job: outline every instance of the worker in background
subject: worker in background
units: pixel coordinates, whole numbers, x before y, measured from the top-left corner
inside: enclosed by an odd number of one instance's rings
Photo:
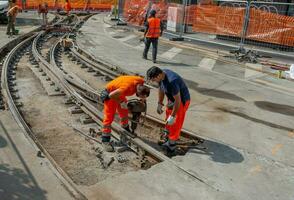
[[[20,9],[16,4],[16,0],[12,0],[10,4],[9,9],[7,13],[8,21],[7,30],[6,34],[10,36],[12,35],[16,35],[17,33],[15,29],[15,24],[17,15],[20,10]]]
[[[158,44],[158,39],[162,34],[163,30],[163,26],[161,20],[154,15],[156,15],[156,11],[155,10],[151,10],[150,13],[150,15],[146,23],[145,24],[145,30],[144,34],[145,42],[145,48],[143,54],[143,59],[147,59],[147,55],[151,44],[152,42],[152,57],[153,63],[156,63],[157,52]]]
[[[47,26],[47,19],[48,9],[48,5],[46,1],[45,3],[39,4],[38,11],[39,14],[42,14],[42,25],[45,29]]]
[[[69,0],[65,0],[65,3],[64,8],[66,12],[67,16],[69,15],[71,10],[71,6]]]
[[[148,97],[150,93],[150,89],[146,86],[144,86],[144,79],[139,76],[121,76],[109,82],[106,86],[106,89],[102,91],[100,96],[102,101],[104,104],[104,115],[102,133],[102,143],[105,150],[106,151],[110,152],[114,151],[113,147],[110,141],[111,139],[111,125],[114,119],[116,111],[118,111],[121,127],[130,132],[128,121],[128,112],[127,101],[126,97],[136,94],[136,96],[143,100]]]
[[[184,121],[186,112],[189,106],[190,102],[190,96],[189,91],[185,83],[181,77],[176,73],[171,70],[167,69],[161,69],[158,67],[154,66],[147,70],[147,79],[151,81],[159,84],[158,100],[157,111],[158,115],[163,113],[163,108],[164,104],[163,103],[165,95],[167,96],[166,113],[166,119],[165,117],[166,123],[165,128],[168,132],[167,137],[163,144],[165,150],[168,155],[173,155],[175,151],[176,147],[176,142],[179,138]]]

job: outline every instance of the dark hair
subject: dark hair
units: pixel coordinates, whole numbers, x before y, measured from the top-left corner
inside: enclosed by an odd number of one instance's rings
[[[149,87],[148,87],[144,85],[139,85],[137,88],[137,95],[140,95],[148,97],[150,95],[150,91]]]
[[[160,74],[164,72],[158,67],[154,66],[148,69],[146,74],[147,78],[147,80],[148,80],[152,79],[156,77]]]
[[[156,14],[156,10],[151,10],[149,14],[151,14],[149,15],[154,17]]]

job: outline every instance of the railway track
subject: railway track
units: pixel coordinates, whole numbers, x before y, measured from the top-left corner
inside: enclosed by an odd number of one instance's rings
[[[10,52],[5,59],[2,72],[1,83],[6,104],[11,111],[17,122],[21,127],[32,139],[40,150],[49,159],[60,175],[66,184],[67,188],[73,196],[79,199],[86,199],[77,185],[78,180],[72,178],[69,172],[60,166],[60,162],[56,161],[55,154],[47,150],[46,145],[46,140],[39,136],[29,123],[31,116],[26,113],[26,109],[20,109],[28,104],[22,105],[21,98],[17,95],[18,89],[15,89],[16,81],[17,64],[23,59],[28,59],[31,63],[31,69],[42,84],[48,95],[64,99],[65,105],[69,104],[79,113],[84,112],[87,116],[86,120],[94,122],[95,128],[88,129],[98,134],[102,123],[103,115],[102,111],[103,107],[99,100],[99,90],[102,89],[106,82],[122,74],[129,74],[121,69],[110,64],[100,61],[94,59],[84,51],[78,48],[72,48],[69,52],[65,52],[61,44],[61,40],[66,37],[75,37],[75,31],[79,29],[84,22],[78,17],[74,17],[73,22],[67,24],[62,21],[63,25],[72,27],[57,33],[59,26],[55,29],[44,31],[30,35]],[[112,134],[115,140],[117,159],[118,163],[124,163],[122,155],[133,163],[137,167],[146,169],[159,162],[165,162],[175,167],[178,171],[184,175],[201,182],[217,190],[198,174],[187,171],[172,159],[164,155],[156,143],[156,137],[148,137],[151,128],[154,133],[159,133],[160,129],[164,126],[164,122],[151,116],[147,115],[146,120],[138,130],[141,134],[137,137],[135,137],[124,129],[115,121],[112,125],[113,130]],[[113,162],[113,156],[109,161],[100,155],[103,153],[99,147],[100,140],[86,131],[84,125],[76,125],[65,120],[64,123],[75,132],[87,138],[87,140],[99,159],[104,170],[108,168]],[[188,151],[187,142],[195,147],[204,140],[194,133],[187,130],[182,130],[182,136],[181,141]],[[84,72],[82,76],[77,69],[86,69],[89,73]],[[99,86],[92,84],[99,77]],[[91,83],[87,83],[87,79],[91,79],[90,77],[94,78]],[[133,166],[128,165],[128,169],[135,170]],[[131,152],[124,152],[130,148]],[[65,65],[64,63],[68,63],[71,67]]]

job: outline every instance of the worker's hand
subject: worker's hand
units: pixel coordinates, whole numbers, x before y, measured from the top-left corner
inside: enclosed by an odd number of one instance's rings
[[[123,101],[120,103],[120,107],[123,109],[128,109],[127,104],[127,102]]]
[[[158,104],[157,109],[157,113],[160,114],[164,113],[163,112],[163,108],[162,110],[163,107],[163,104],[159,103]]]
[[[168,125],[173,125],[175,121],[175,117],[174,117],[171,115],[170,115],[167,120],[166,123]]]

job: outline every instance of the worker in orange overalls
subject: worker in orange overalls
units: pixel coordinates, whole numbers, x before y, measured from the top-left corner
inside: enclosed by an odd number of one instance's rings
[[[143,59],[147,59],[147,55],[151,44],[152,42],[152,57],[153,63],[156,63],[157,53],[158,43],[158,39],[162,34],[163,30],[163,26],[161,21],[159,18],[155,17],[156,13],[155,9],[150,11],[150,16],[145,24],[145,31],[144,35],[145,41],[145,46],[143,54]]]
[[[176,142],[179,138],[184,121],[186,112],[189,106],[190,102],[190,94],[188,89],[185,83],[181,77],[176,73],[171,70],[165,69],[161,69],[158,67],[154,66],[147,70],[147,79],[151,81],[155,82],[159,84],[159,91],[157,111],[158,115],[163,113],[163,109],[164,103],[163,105],[164,96],[167,95],[166,114],[166,124],[165,128],[167,131],[167,137],[163,145],[165,150],[168,155],[174,155],[176,147]]]
[[[6,34],[9,36],[16,35],[17,33],[15,29],[15,27],[16,17],[19,11],[21,11],[21,10],[18,6],[17,4],[16,6],[16,0],[12,0],[10,3],[8,12],[7,13],[8,21]]]
[[[65,0],[65,3],[64,8],[66,12],[66,13],[68,16],[71,10],[71,6],[69,0]]]
[[[102,142],[103,146],[106,151],[111,152],[114,150],[112,145],[110,141],[111,137],[111,125],[114,119],[116,111],[118,111],[121,126],[126,130],[130,132],[128,121],[128,114],[127,99],[125,97],[135,95],[143,100],[148,97],[150,93],[150,89],[146,86],[144,86],[144,79],[139,76],[121,76],[109,82],[106,86],[106,89],[102,91],[100,96],[102,101],[104,104],[104,115],[102,133]]]
[[[47,20],[48,8],[48,4],[46,1],[45,3],[39,4],[38,9],[38,13],[42,15],[42,24],[43,28],[46,28],[47,26],[47,22],[48,24]]]

